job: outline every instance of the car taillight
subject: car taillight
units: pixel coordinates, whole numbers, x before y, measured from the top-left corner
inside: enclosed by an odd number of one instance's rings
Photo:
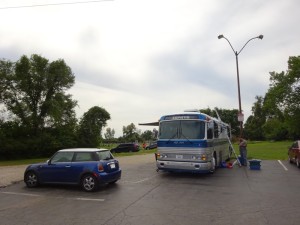
[[[99,172],[103,172],[104,170],[104,168],[102,164],[100,162],[98,165],[98,170]]]

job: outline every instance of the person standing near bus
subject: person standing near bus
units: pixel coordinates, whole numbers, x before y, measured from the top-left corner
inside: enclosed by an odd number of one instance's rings
[[[242,164],[243,166],[247,166],[247,143],[245,139],[241,138],[240,137],[239,143],[239,147],[240,155],[242,159],[241,165]]]

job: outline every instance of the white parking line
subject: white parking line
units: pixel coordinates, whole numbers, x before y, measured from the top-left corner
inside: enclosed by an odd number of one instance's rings
[[[128,183],[137,184],[142,183],[146,181],[150,180],[155,177],[159,175],[157,174],[153,175],[153,176],[142,179],[135,181],[128,181],[124,180],[126,181],[123,180],[124,183]]]
[[[24,193],[10,192],[0,192],[0,194],[15,195],[23,196],[36,197],[43,197],[43,195],[33,194]],[[106,200],[104,199],[100,199],[84,198],[67,198],[70,199],[74,200],[87,201],[97,201],[102,202]],[[53,198],[60,199],[64,199],[64,197],[55,197]]]
[[[279,164],[284,168],[284,170],[288,171],[288,170],[280,160],[278,160]]]
[[[83,198],[75,198],[75,200],[88,201],[101,201],[102,202],[106,200],[104,199],[97,199]],[[71,199],[72,199],[72,198],[71,197]]]
[[[35,197],[39,197],[42,195],[32,194],[23,193],[11,192],[0,192],[0,193],[4,194],[17,195],[28,196]]]

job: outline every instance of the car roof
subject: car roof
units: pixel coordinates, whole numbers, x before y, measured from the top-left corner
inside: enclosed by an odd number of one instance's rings
[[[60,152],[92,152],[105,151],[109,151],[108,149],[100,148],[101,149],[97,148],[72,148],[70,149],[64,149],[57,151]]]

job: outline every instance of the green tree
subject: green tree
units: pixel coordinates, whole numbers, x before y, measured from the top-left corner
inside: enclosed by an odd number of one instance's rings
[[[30,58],[23,56],[16,62],[12,62],[4,59],[0,60],[0,105],[4,107],[1,111],[3,120],[0,127],[1,131],[0,152],[1,156],[8,158],[18,156],[24,157],[28,156],[33,157],[44,153],[48,154],[63,146],[73,146],[75,142],[75,137],[76,117],[74,108],[77,104],[66,91],[74,85],[75,78],[69,66],[61,59],[52,62],[38,55],[34,54]],[[2,155],[1,151],[7,153]]]
[[[98,147],[100,143],[102,136],[101,137],[102,130],[107,124],[107,120],[111,119],[110,118],[110,115],[104,108],[96,106],[94,106],[87,111],[89,112],[84,113],[79,124],[78,133],[78,140],[79,146],[84,147]]]
[[[144,131],[141,135],[142,142],[143,141],[149,141],[155,139],[153,132],[149,130]]]
[[[238,111],[237,109],[233,109],[231,110],[227,109],[215,108],[216,109],[216,110],[211,110],[212,109],[208,108],[206,109],[200,109],[200,112],[204,113],[213,117],[217,118],[217,116],[216,111],[217,109],[217,111],[219,115],[221,120],[231,126],[232,134],[236,136],[238,136],[240,131],[238,119],[237,121]]]
[[[265,100],[264,107],[268,117],[275,119],[285,125],[288,131],[288,136],[291,138],[300,138],[300,103],[300,56],[295,56],[293,57],[289,57],[288,64],[288,71],[279,73],[273,72],[270,73],[270,87],[268,91],[265,96]]]
[[[132,123],[127,126],[123,126],[123,139],[127,142],[132,142],[139,141],[140,139],[140,135],[141,131],[139,131],[133,123]]]
[[[262,127],[266,139],[270,140],[274,140],[279,141],[288,139],[288,130],[286,125],[287,124],[282,121],[275,117],[276,118],[269,118],[266,122]]]
[[[253,140],[264,140],[264,134],[263,127],[266,121],[266,115],[263,109],[264,99],[262,96],[256,96],[256,101],[253,106],[252,109],[252,115],[248,117],[247,122],[246,120],[245,126],[244,133],[247,138]]]
[[[115,132],[115,130],[108,127],[107,129],[106,127],[106,133],[104,135],[105,139],[110,141],[113,140],[114,140],[115,136],[114,138]]]
[[[35,134],[45,127],[51,127],[60,124],[67,124],[70,120],[73,121],[75,114],[74,109],[78,102],[72,100],[70,95],[66,94],[65,91],[74,85],[74,76],[71,70],[62,59],[50,63],[47,59],[35,54],[33,54],[30,58],[23,56],[15,63],[5,60],[0,60],[0,103],[4,104],[8,111],[14,115],[15,119],[20,121],[21,125],[25,126],[33,134]]]

